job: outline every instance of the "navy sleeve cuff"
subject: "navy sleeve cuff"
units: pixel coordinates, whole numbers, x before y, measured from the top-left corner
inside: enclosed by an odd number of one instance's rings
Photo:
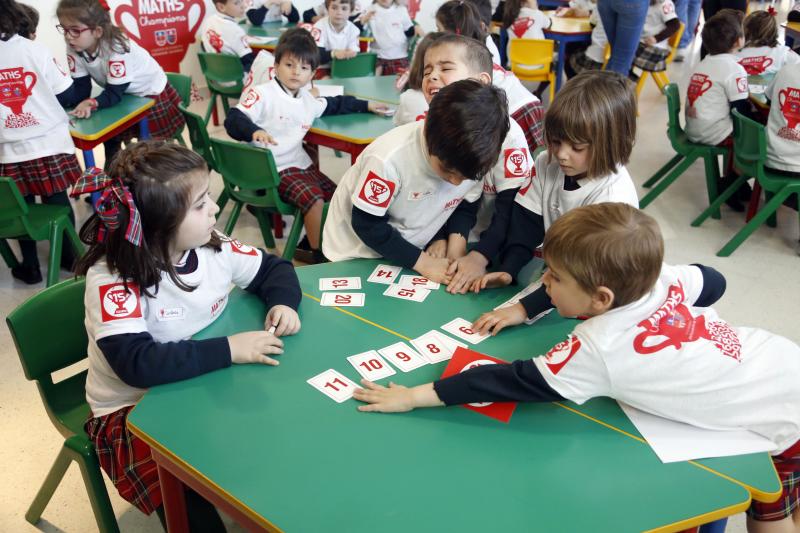
[[[468,240],[470,231],[474,226],[476,222],[478,209],[480,205],[481,199],[479,198],[473,202],[461,201],[446,222],[446,231],[447,235],[456,234],[460,235],[466,240]]]
[[[246,290],[260,297],[270,308],[276,305],[285,305],[297,311],[302,295],[296,272],[292,263],[282,258],[269,254],[262,250],[262,261],[258,271]]]
[[[104,89],[95,99],[97,102],[99,110],[100,109],[111,107],[120,102],[130,84],[129,83],[117,85],[107,84]]]
[[[720,272],[711,267],[699,264],[692,264],[699,268],[703,277],[703,287],[701,293],[693,304],[698,307],[707,307],[712,305],[720,299],[724,294],[726,290],[726,279]]]
[[[483,255],[487,260],[491,261],[498,256],[505,242],[515,198],[519,188],[515,188],[498,193],[494,205],[494,211],[490,225],[481,233],[479,241],[473,249]]]
[[[253,135],[256,131],[263,129],[258,126],[247,116],[240,110],[232,107],[228,112],[224,125],[227,133],[234,139],[240,141],[248,142],[252,141]]]
[[[247,10],[246,14],[251,24],[258,26],[262,24],[266,15],[268,10],[267,6],[263,6],[257,9],[251,9]]]
[[[343,95],[344,96],[328,97],[324,97],[327,103],[327,105],[322,115],[324,116],[341,114],[360,113],[368,112],[368,102],[351,96]]]
[[[351,212],[353,230],[362,241],[380,255],[394,263],[407,268],[413,268],[422,252],[421,250],[403,238],[398,231],[389,224],[387,214],[381,217],[369,214],[354,206]]]
[[[547,294],[546,289],[543,285],[537,289],[537,290],[521,299],[520,302],[526,310],[527,319],[532,319],[541,313],[554,307],[550,298]]]

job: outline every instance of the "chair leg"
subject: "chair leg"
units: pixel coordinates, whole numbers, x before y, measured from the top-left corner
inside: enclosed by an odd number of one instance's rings
[[[219,208],[219,213],[218,211],[217,217],[218,219],[228,202],[230,197],[227,191],[223,189],[216,203]]]
[[[60,261],[63,239],[64,230],[59,223],[51,220],[49,230],[49,244],[50,246],[48,260],[48,269],[46,287],[49,287],[58,282],[60,274]]]
[[[230,110],[229,102],[228,101],[228,97],[225,96],[221,96],[221,99],[225,117],[227,117],[228,114]]]
[[[0,239],[0,254],[6,264],[9,268],[14,268],[20,265],[18,260],[9,246],[5,239]]]
[[[215,111],[216,105],[216,93],[211,92],[208,106],[204,117],[204,121],[207,127],[210,118],[213,111]]]
[[[766,223],[768,227],[775,228],[777,225],[777,217],[776,215],[777,209],[767,218]],[[771,192],[765,191],[765,203],[769,202],[773,194]]]
[[[276,245],[272,233],[272,228],[270,222],[271,216],[261,209],[256,209],[254,213],[262,233],[262,237],[267,248],[275,249]]]
[[[739,176],[734,182],[705,209],[690,225],[694,227],[698,227],[710,216],[715,212],[719,212],[720,206],[731,196],[736,193],[741,184],[745,182],[747,178],[746,176]]]
[[[655,72],[651,74],[661,93],[664,94],[664,89],[670,82],[668,77],[666,74],[666,70],[662,72]]]
[[[790,193],[785,186],[772,197],[748,224],[743,228],[722,248],[718,251],[717,255],[721,257],[728,257],[771,215],[776,211],[783,201]]]
[[[230,236],[237,221],[241,211],[242,207],[242,202],[236,201],[235,202],[230,215],[227,223],[224,229],[226,235]]]
[[[640,200],[640,208],[644,209],[670,185],[687,170],[697,157],[693,152],[682,160],[666,177],[662,178],[652,190]]]
[[[663,166],[651,177],[641,185],[645,188],[650,188],[661,179],[665,175],[676,165],[682,160],[684,156],[680,154],[676,154],[670,161]]]
[[[299,209],[297,209],[294,214],[294,220],[285,244],[284,250],[282,255],[283,259],[292,260],[303,226],[303,216]]]
[[[710,205],[718,197],[718,190],[717,186],[720,178],[717,155],[706,155],[702,158],[704,159],[705,173],[708,197]],[[718,219],[721,217],[719,209],[718,209],[711,213],[711,218]]]
[[[39,520],[44,510],[48,504],[71,462],[65,443],[55,460],[43,483],[25,514],[25,519],[32,524],[36,524]]]
[[[643,69],[642,73],[637,82],[635,89],[637,99],[637,101],[639,97],[644,86],[646,79],[649,75],[649,71],[644,71]]]
[[[79,466],[100,533],[119,533],[118,525],[103,478],[102,472],[94,449],[90,446],[77,440],[68,439],[66,444],[69,448],[73,448],[74,459]]]
[[[553,74],[549,80],[549,105],[551,105],[554,100],[555,96],[555,88],[556,84],[555,79],[555,74]]]

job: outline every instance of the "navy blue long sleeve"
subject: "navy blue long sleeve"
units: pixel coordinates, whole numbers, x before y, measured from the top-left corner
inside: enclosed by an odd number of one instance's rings
[[[131,83],[126,83],[117,85],[107,84],[103,91],[95,98],[99,109],[102,109],[114,106],[120,102],[130,84]]]
[[[332,58],[332,54],[331,51],[321,47],[319,48],[320,60],[320,64],[323,65],[329,64]]]
[[[526,315],[528,319],[532,319],[541,313],[554,307],[550,298],[547,294],[544,285],[543,285],[537,289],[537,290],[521,299],[520,302],[526,310]]]
[[[312,18],[318,15],[318,14],[314,8],[311,8],[303,12],[302,16],[303,20],[303,22],[308,23],[313,23],[312,19],[314,19]]]
[[[252,141],[253,133],[263,128],[258,126],[246,115],[240,110],[235,108],[231,108],[228,113],[224,122],[224,126],[229,136],[236,140],[248,142]]]
[[[341,114],[360,113],[368,112],[368,102],[351,96],[343,95],[344,96],[328,97],[324,97],[327,103],[327,105],[322,115],[324,116]]]
[[[445,224],[447,236],[454,234],[460,235],[467,241],[470,232],[476,223],[478,210],[480,205],[480,198],[473,202],[461,201],[447,220]]]
[[[78,103],[83,100],[90,97],[91,93],[91,77],[88,75],[76,78],[73,78],[73,86],[75,89],[75,97]]]
[[[258,271],[248,287],[246,291],[256,295],[270,308],[276,305],[285,305],[295,310],[299,307],[302,295],[296,272],[292,263],[280,257],[269,254],[262,250],[262,261]]]
[[[544,220],[542,216],[533,212],[514,202],[511,211],[510,221],[508,225],[506,245],[501,253],[501,263],[497,270],[509,273],[515,282],[521,268],[532,259],[534,250],[542,243],[544,236]]]
[[[389,215],[375,216],[353,206],[351,214],[351,224],[356,234],[363,242],[377,253],[395,263],[407,268],[412,268],[419,258],[421,250],[403,238],[397,230],[388,223]]]
[[[726,279],[720,272],[711,267],[699,264],[692,264],[700,269],[703,277],[703,286],[700,294],[694,303],[694,306],[701,307],[707,307],[712,305],[722,297],[726,290]]]
[[[509,228],[515,198],[519,188],[515,188],[503,191],[497,194],[494,206],[494,211],[490,225],[480,234],[479,241],[472,250],[479,252],[488,260],[492,260],[497,257],[505,243]]]
[[[263,24],[264,20],[268,11],[268,6],[263,6],[257,9],[249,9],[246,13],[248,19],[252,24],[257,26]],[[289,23],[297,23],[299,20],[299,12],[292,4],[290,13],[286,16]]]
[[[440,400],[449,406],[478,402],[501,402],[505,401],[532,402],[558,401],[565,399],[548,385],[532,360],[516,360],[509,364],[483,365],[444,379],[434,382],[433,386]]]
[[[242,63],[243,69],[245,73],[249,72],[255,59],[256,54],[253,51],[239,58]]]
[[[80,97],[74,82],[67,89],[56,95],[57,100],[62,107],[69,108],[73,107],[85,98]]]

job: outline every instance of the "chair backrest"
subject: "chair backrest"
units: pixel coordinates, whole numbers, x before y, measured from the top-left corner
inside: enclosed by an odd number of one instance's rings
[[[0,237],[12,237],[29,233],[27,229],[27,216],[29,209],[27,204],[21,194],[13,179],[8,177],[0,177]]]
[[[353,58],[344,60],[340,60],[333,58],[331,61],[331,77],[336,78],[341,78],[358,77],[374,75],[377,61],[377,53],[359,53]]]
[[[234,55],[213,53],[199,52],[198,57],[202,71],[211,90],[231,94],[236,92],[240,93],[243,89],[243,81],[244,75],[243,66],[239,57]]]
[[[409,62],[412,62],[416,48],[420,40],[419,36],[415,34],[408,42],[407,51],[407,57]]]
[[[674,147],[678,137],[683,131],[680,122],[680,113],[681,105],[679,88],[676,83],[670,83],[664,87],[664,93],[667,99],[668,117],[668,136]]]
[[[188,107],[191,102],[191,90],[192,80],[190,76],[171,72],[166,72],[167,78],[170,84],[176,91],[180,97],[182,105]]]
[[[218,171],[217,165],[211,149],[211,145],[206,125],[204,119],[181,105],[178,106],[181,113],[184,116],[193,150],[204,158],[211,169]]]
[[[280,199],[278,193],[278,185],[280,178],[271,151],[243,143],[210,138],[211,146],[219,172],[222,176],[225,189],[231,197],[238,201],[262,207],[275,207],[282,211],[291,212],[291,208]]]
[[[27,380],[36,381],[48,414],[59,431],[66,437],[79,431],[86,417],[85,384],[86,370],[54,385],[51,374],[87,358],[88,340],[84,324],[84,302],[85,280],[81,278],[67,280],[47,288],[28,299],[9,314],[6,320]]]
[[[509,58],[512,72],[519,77],[540,76],[545,76],[550,73],[553,61],[554,41],[546,39],[511,39],[509,45]]]
[[[766,158],[767,145],[765,127],[757,122],[745,117],[735,110],[732,114],[734,125],[734,145],[733,149],[734,163],[740,173],[750,176],[757,177],[763,166],[763,162]]]

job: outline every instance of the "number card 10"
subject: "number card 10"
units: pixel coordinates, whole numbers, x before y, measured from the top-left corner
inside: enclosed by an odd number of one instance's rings
[[[374,350],[365,352],[347,357],[347,359],[354,368],[366,379],[373,381],[387,377],[396,374],[395,370]]]

